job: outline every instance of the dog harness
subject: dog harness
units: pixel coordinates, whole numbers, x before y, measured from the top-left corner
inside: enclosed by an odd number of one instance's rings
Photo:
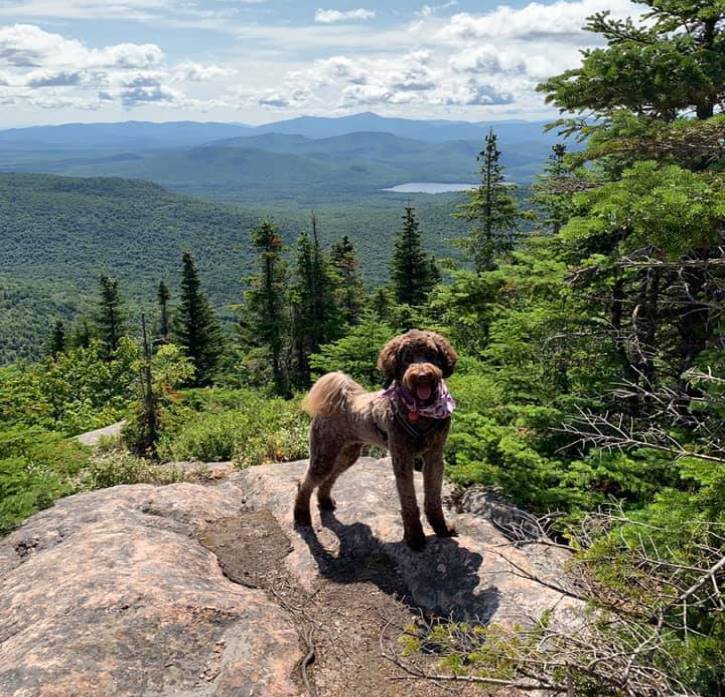
[[[383,396],[390,400],[396,420],[408,434],[415,438],[425,437],[440,428],[451,415],[455,409],[455,402],[444,381],[441,380],[438,386],[436,398],[431,404],[421,404],[414,394],[402,385],[395,381],[383,392]],[[425,429],[415,425],[420,416],[432,419],[432,423]]]

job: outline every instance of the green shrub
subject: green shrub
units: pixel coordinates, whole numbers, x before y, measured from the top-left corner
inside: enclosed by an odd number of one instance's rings
[[[193,390],[186,393],[171,409],[163,426],[159,446],[159,455],[166,460],[233,461],[242,467],[266,462],[298,459],[306,456],[308,419],[301,411],[297,400],[287,401],[277,398],[267,398],[262,394],[249,390]]]
[[[89,451],[74,440],[66,439],[60,434],[44,431],[39,428],[18,428],[0,432],[0,533],[7,532],[31,515],[51,505],[57,499],[76,491],[78,474],[88,463]]]
[[[184,480],[184,474],[182,470],[163,465],[155,464],[122,451],[109,451],[91,461],[83,473],[81,485],[84,489],[93,489],[108,488],[112,486],[144,483],[151,484],[167,484]]]
[[[319,353],[310,356],[310,365],[317,376],[334,371],[343,371],[369,388],[376,389],[382,382],[382,375],[376,368],[378,353],[385,343],[395,335],[395,330],[390,326],[368,315],[344,337],[321,347]]]

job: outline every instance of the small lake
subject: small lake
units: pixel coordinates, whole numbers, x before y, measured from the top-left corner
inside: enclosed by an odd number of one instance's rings
[[[433,194],[466,191],[475,188],[476,184],[458,183],[415,182],[401,184],[393,187],[382,189],[382,191],[400,193],[416,193]]]

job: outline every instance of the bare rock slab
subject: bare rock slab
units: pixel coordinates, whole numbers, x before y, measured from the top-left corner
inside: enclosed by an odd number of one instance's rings
[[[289,570],[305,588],[312,591],[320,577],[333,579],[339,583],[352,582],[365,570],[367,558],[377,554],[393,561],[407,586],[412,603],[419,608],[453,619],[506,623],[529,621],[554,608],[557,621],[567,623],[579,614],[578,606],[555,590],[524,577],[530,574],[555,585],[568,554],[564,550],[540,545],[514,546],[495,524],[490,516],[446,511],[449,522],[454,524],[459,534],[456,538],[437,539],[428,527],[428,542],[423,552],[413,552],[402,542],[403,532],[394,478],[390,460],[363,459],[339,478],[332,493],[338,507],[334,512],[318,511],[313,512],[313,528],[295,529],[292,518],[292,500],[296,485],[303,475],[306,462],[276,464],[250,468],[232,476],[229,484],[242,491],[246,508],[270,510],[288,534],[294,548],[285,561]],[[422,475],[415,474],[421,512],[423,489]]]
[[[574,621],[580,609],[545,583],[557,580],[567,556],[563,550],[538,545],[514,546],[494,523],[486,501],[477,514],[446,512],[460,533],[456,539],[437,539],[430,533],[425,551],[415,554],[403,542],[396,489],[390,461],[365,458],[339,479],[335,492],[337,511],[313,515],[314,528],[296,530],[292,523],[292,502],[306,462],[266,465],[196,483],[123,486],[69,497],[35,516],[0,542],[0,695],[7,697],[296,697],[306,694],[299,668],[308,651],[301,629],[315,629],[316,654],[311,676],[320,697],[439,697],[445,688],[397,681],[394,667],[380,657],[379,640],[383,627],[399,627],[420,611],[461,619],[506,623],[527,621],[553,608],[557,622]],[[524,571],[544,582],[533,582]]]
[[[284,612],[261,591],[231,582],[222,572],[216,557],[195,538],[210,522],[233,515],[239,511],[239,492],[217,490],[193,484],[177,484],[164,487],[125,486],[67,498],[48,511],[38,514],[0,544],[0,694],[9,697],[123,696],[186,697],[199,696],[238,697],[299,695],[291,676],[299,656],[298,636]]]

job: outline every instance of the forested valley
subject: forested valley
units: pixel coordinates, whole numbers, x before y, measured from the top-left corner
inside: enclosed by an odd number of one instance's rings
[[[580,67],[544,81],[538,89],[562,115],[551,127],[561,136],[531,187],[517,189],[508,182],[494,128],[480,145],[478,187],[435,208],[397,202],[387,228],[396,231],[390,243],[378,244],[312,215],[304,221],[249,220],[236,210],[175,197],[152,185],[116,180],[91,180],[115,196],[135,195],[142,208],[151,195],[157,203],[158,256],[145,266],[128,243],[118,248],[133,272],[120,268],[83,281],[87,302],[68,309],[68,287],[54,281],[53,262],[13,241],[17,261],[33,256],[35,284],[12,280],[0,290],[0,324],[8,363],[0,368],[0,532],[9,532],[27,517],[71,493],[123,483],[169,481],[175,461],[233,461],[239,467],[306,457],[308,420],[298,403],[317,375],[341,369],[371,389],[382,386],[375,359],[385,340],[412,327],[433,329],[450,338],[461,358],[449,385],[458,405],[446,453],[448,479],[464,487],[489,486],[527,510],[555,544],[573,550],[571,595],[586,602],[592,611],[592,645],[582,646],[576,636],[548,635],[546,616],[532,630],[483,628],[459,623],[440,624],[424,637],[409,638],[406,650],[436,652],[443,670],[484,681],[525,679],[574,695],[724,695],[725,655],[725,176],[723,172],[725,41],[721,3],[648,0],[649,21],[614,21],[605,11],[590,18],[588,28],[602,38],[602,47],[584,52]],[[30,180],[21,196],[30,208],[42,206],[46,187],[71,186],[86,196],[88,181],[25,174]],[[121,438],[92,453],[72,436],[125,419]],[[200,231],[224,227],[213,249],[179,251],[185,225]],[[169,237],[160,229],[177,216],[184,221]],[[101,253],[97,245],[75,251],[78,258]],[[223,297],[236,273],[236,301]],[[33,340],[33,349],[21,348],[16,331]],[[254,253],[240,258],[242,235]],[[4,192],[20,184],[5,174]],[[224,277],[214,276],[224,256]]]

